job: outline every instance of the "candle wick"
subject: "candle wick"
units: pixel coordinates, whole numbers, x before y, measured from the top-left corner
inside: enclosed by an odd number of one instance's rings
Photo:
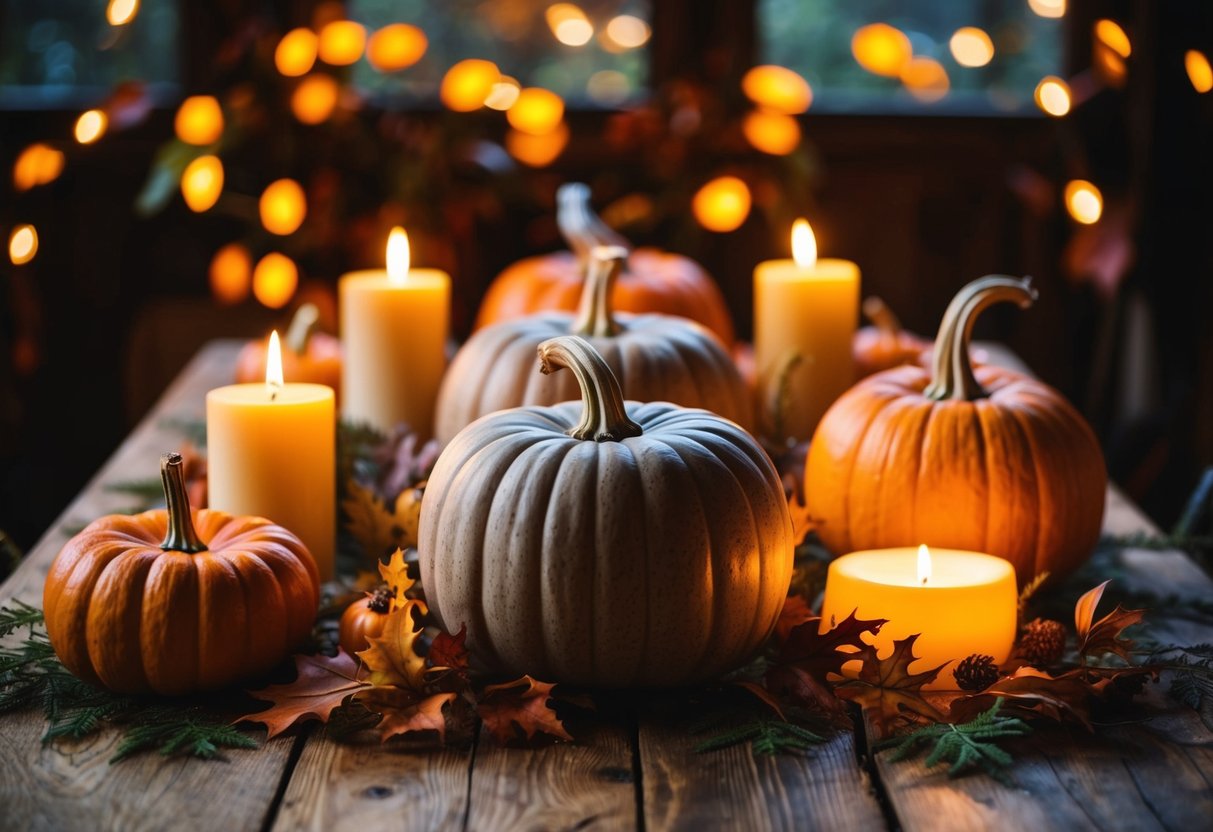
[[[275,389],[272,389],[271,394],[271,402],[276,401],[277,391],[276,387]],[[925,579],[924,582],[925,584]]]
[[[926,586],[928,582],[928,577],[923,576],[921,584],[924,586]]]

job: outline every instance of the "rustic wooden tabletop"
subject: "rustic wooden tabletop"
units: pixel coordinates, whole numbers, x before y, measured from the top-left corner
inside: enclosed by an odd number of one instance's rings
[[[631,708],[623,716],[600,719],[574,742],[535,750],[504,748],[483,732],[469,749],[419,752],[375,744],[353,745],[328,740],[322,727],[286,734],[254,750],[228,750],[222,763],[145,755],[110,765],[118,736],[106,732],[84,741],[43,745],[44,720],[38,711],[0,715],[0,816],[8,829],[340,830],[415,829],[870,829],[1193,830],[1209,827],[1213,813],[1213,735],[1193,710],[1167,700],[1155,684],[1150,719],[1140,723],[1040,733],[1019,743],[1010,787],[980,775],[949,780],[942,766],[927,772],[920,761],[890,763],[887,751],[872,755],[863,732],[844,733],[805,755],[755,759],[745,746],[697,755],[677,713]],[[123,507],[124,498],[102,484],[156,475],[159,455],[182,441],[171,421],[201,419],[205,391],[230,380],[236,344],[217,341],[199,354],[0,590],[0,604],[15,598],[40,606],[44,575],[72,526]],[[1213,582],[1181,552],[1127,550],[1122,556],[1122,579],[1141,590],[1213,599]],[[1188,644],[1213,641],[1213,631],[1156,608],[1149,614],[1154,638]],[[1104,527],[1115,534],[1156,531],[1141,512],[1112,490]]]

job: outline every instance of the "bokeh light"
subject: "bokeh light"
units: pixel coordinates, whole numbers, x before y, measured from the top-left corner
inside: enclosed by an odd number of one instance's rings
[[[760,106],[781,113],[793,115],[805,112],[812,103],[812,91],[806,80],[796,72],[781,66],[765,65],[751,68],[742,78],[742,90],[751,101]]]
[[[307,74],[315,64],[318,48],[318,37],[308,28],[296,28],[285,34],[276,47],[274,56],[275,66],[282,75],[289,77],[298,77]]]
[[[742,124],[743,133],[750,144],[758,150],[773,155],[788,155],[797,148],[801,139],[801,132],[798,122],[791,116],[782,113],[766,110],[758,110],[747,113]]]
[[[605,29],[605,34],[610,43],[622,50],[638,48],[646,43],[652,34],[649,25],[642,19],[633,15],[617,15],[609,21]]]
[[[1028,0],[1028,4],[1031,10],[1040,17],[1051,18],[1058,18],[1063,17],[1066,11],[1066,0]]]
[[[284,178],[271,183],[263,192],[259,201],[259,214],[264,228],[271,233],[284,236],[294,233],[301,225],[306,215],[306,198],[303,188],[295,180]]]
[[[1123,59],[1130,57],[1132,49],[1128,35],[1120,25],[1113,21],[1105,18],[1097,21],[1094,26],[1094,35],[1098,42],[1110,49]]]
[[[571,3],[557,3],[548,7],[545,12],[545,18],[555,38],[564,45],[577,47],[585,45],[594,36],[594,28],[581,8]]]
[[[1195,90],[1199,93],[1206,93],[1213,89],[1213,67],[1207,57],[1201,52],[1197,50],[1188,50],[1185,54],[1185,68],[1188,76]]]
[[[945,97],[950,87],[950,81],[944,66],[933,58],[923,56],[914,58],[904,66],[900,76],[902,82],[913,96],[920,101],[927,103],[933,103]]]
[[[190,209],[200,213],[209,210],[217,201],[222,191],[224,180],[224,170],[220,159],[213,155],[204,155],[193,160],[184,170],[181,181],[181,189],[185,202]]]
[[[607,106],[616,106],[626,101],[630,95],[632,90],[631,82],[625,74],[619,71],[610,69],[596,71],[587,81],[586,91],[589,98],[599,104]]]
[[[561,123],[564,113],[564,103],[560,96],[546,89],[534,87],[522,89],[513,106],[506,112],[507,120],[514,129],[534,135],[543,135],[549,133]]]
[[[1055,117],[1062,117],[1070,111],[1072,104],[1072,98],[1068,84],[1062,79],[1055,76],[1047,76],[1039,82],[1033,95],[1037,104],[1045,113]]]
[[[106,10],[106,20],[112,26],[122,26],[132,21],[138,13],[140,5],[139,0],[109,0]]]
[[[912,57],[912,47],[908,36],[898,29],[885,23],[872,23],[859,28],[853,36],[851,46],[853,55],[861,67],[874,74],[887,77],[899,78]]]
[[[216,98],[208,95],[188,96],[180,105],[175,118],[174,126],[177,137],[185,143],[197,146],[207,146],[219,140],[224,130],[224,120],[221,108]]]
[[[425,53],[428,47],[428,40],[422,30],[409,24],[397,23],[382,27],[369,38],[366,49],[368,62],[380,72],[393,72],[402,70],[414,65]]]
[[[15,161],[13,171],[13,184],[16,191],[25,191],[37,186],[50,183],[60,176],[63,169],[65,158],[62,152],[43,143],[34,143],[21,152]]]
[[[1102,214],[1103,206],[1103,199],[1100,190],[1091,182],[1084,180],[1072,180],[1066,184],[1064,193],[1066,206],[1069,214],[1077,222],[1088,225],[1098,222]]]
[[[362,55],[366,45],[367,36],[365,27],[355,21],[347,20],[335,20],[325,25],[319,32],[318,57],[324,62],[333,66],[345,66],[355,63]]]
[[[253,272],[252,291],[257,300],[267,307],[274,309],[282,308],[292,299],[298,285],[298,270],[295,262],[285,255],[277,252],[270,252],[259,260]]]
[[[11,262],[15,265],[22,265],[28,263],[36,256],[38,249],[38,236],[35,227],[30,224],[21,224],[14,227],[10,235],[8,249]]]
[[[456,112],[471,112],[483,106],[494,85],[500,80],[501,74],[495,63],[479,59],[466,59],[454,64],[445,74],[440,87],[440,98],[445,106]]]
[[[970,68],[975,68],[986,66],[993,59],[995,52],[994,45],[990,37],[983,29],[976,27],[962,27],[953,34],[949,42],[949,48],[956,62],[962,66]]]
[[[546,167],[556,160],[568,145],[570,133],[567,124],[561,122],[555,129],[545,134],[537,135],[514,129],[509,130],[505,137],[505,146],[508,153],[516,160],[528,166],[536,168]]]
[[[336,107],[340,92],[338,83],[333,77],[323,73],[314,73],[302,79],[291,96],[291,109],[297,119],[304,124],[314,125],[322,123],[330,117]]]
[[[251,286],[252,262],[249,250],[242,244],[233,242],[222,247],[215,253],[210,264],[208,275],[212,296],[219,304],[232,305],[243,302],[249,295]]]
[[[500,80],[493,85],[484,102],[484,106],[500,111],[505,111],[512,107],[517,100],[521,91],[519,83],[516,79],[503,75]]]
[[[103,136],[108,125],[108,119],[105,113],[98,109],[90,109],[79,116],[74,125],[74,134],[76,141],[82,144],[89,144],[95,142]]]
[[[742,225],[750,213],[752,202],[750,190],[744,181],[734,176],[721,176],[710,181],[701,187],[694,196],[692,202],[692,211],[698,222],[706,229],[721,233],[734,231]]]

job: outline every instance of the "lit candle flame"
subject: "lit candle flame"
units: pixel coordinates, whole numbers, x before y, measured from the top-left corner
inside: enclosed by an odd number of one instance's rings
[[[919,583],[924,586],[928,583],[931,576],[932,568],[931,557],[927,546],[924,544],[918,548],[917,565],[917,572]]]
[[[274,330],[271,334],[267,351],[266,374],[266,383],[271,395],[271,400],[277,392],[284,384],[284,378],[280,344],[278,332]]]
[[[396,227],[390,232],[387,246],[386,259],[388,276],[391,283],[401,286],[406,281],[410,266],[410,247],[407,235],[403,228]]]
[[[813,232],[807,220],[801,218],[794,222],[791,235],[793,256],[798,268],[813,268],[818,260],[817,249],[817,243]]]

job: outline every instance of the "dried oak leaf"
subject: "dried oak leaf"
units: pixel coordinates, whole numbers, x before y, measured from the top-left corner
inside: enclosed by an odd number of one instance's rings
[[[1032,667],[1024,666],[977,694],[958,698],[950,707],[952,721],[965,722],[991,707],[995,699],[1000,697],[1004,699],[1003,711],[1031,716],[1043,716],[1059,721],[1068,715],[1090,729],[1088,702],[1093,688],[1072,672],[1056,677]]]
[[[893,642],[893,650],[889,657],[882,660],[878,658],[876,648],[868,646],[862,652],[862,664],[857,678],[847,680],[835,686],[835,693],[840,697],[860,704],[866,714],[870,716],[881,735],[887,735],[895,723],[910,714],[916,714],[937,721],[945,721],[945,716],[924,698],[922,688],[936,678],[947,662],[927,671],[911,673],[908,666],[917,659],[912,652],[919,633]]]
[[[817,618],[805,598],[797,594],[787,596],[779,618],[776,623],[775,632],[776,637],[779,642],[785,642],[793,629],[800,625]]]
[[[527,674],[518,679],[507,683],[487,686],[481,695],[476,709],[485,726],[499,742],[504,743],[519,739],[532,740],[539,732],[563,740],[573,740],[549,704],[554,684],[536,681]]]
[[[414,609],[420,607],[419,602],[409,600],[401,608],[387,615],[381,635],[368,638],[369,647],[357,654],[366,665],[370,673],[368,681],[375,686],[393,685],[420,692],[424,687],[425,660],[416,652],[416,643],[421,634],[413,614]]]
[[[449,671],[466,680],[468,676],[468,652],[465,644],[467,632],[465,623],[456,634],[452,635],[441,630],[433,639],[427,658],[431,671]]]
[[[1123,630],[1142,621],[1145,610],[1125,610],[1119,605],[1110,613],[1092,624],[1095,611],[1109,582],[1105,581],[1082,596],[1075,605],[1075,621],[1079,645],[1079,653],[1083,658],[1111,653],[1127,662],[1131,662],[1131,654],[1134,644],[1131,640],[1120,637]]]
[[[392,500],[381,501],[372,490],[351,479],[347,488],[348,496],[342,500],[342,508],[347,518],[346,528],[368,555],[378,558],[397,548],[416,547],[419,522],[420,499],[415,494],[416,489],[407,489]]]
[[[390,611],[395,611],[402,608],[408,600],[405,593],[414,585],[414,581],[408,574],[408,566],[402,549],[397,548],[390,557],[387,565],[379,561],[378,568],[381,579],[393,590],[393,596]]]
[[[267,739],[272,738],[298,722],[311,718],[327,722],[332,712],[351,696],[369,687],[369,683],[363,678],[365,673],[353,657],[339,649],[336,657],[299,655],[295,656],[298,675],[295,681],[287,684],[275,685],[250,693],[255,698],[273,703],[273,708],[244,716],[239,721],[264,723],[267,728]]]
[[[382,742],[394,736],[427,731],[437,731],[439,741],[445,740],[446,730],[445,706],[457,697],[454,693],[423,694],[413,690],[389,685],[365,688],[355,695],[356,700],[368,710],[381,715],[382,719],[376,726]]]
[[[823,684],[828,674],[839,674],[844,663],[861,658],[858,653],[869,647],[862,637],[866,634],[876,635],[888,620],[884,619],[861,620],[856,617],[856,609],[844,620],[825,633],[818,633],[820,618],[810,618],[791,629],[776,658],[776,664],[792,665],[804,671]],[[854,648],[849,650],[839,648]]]

